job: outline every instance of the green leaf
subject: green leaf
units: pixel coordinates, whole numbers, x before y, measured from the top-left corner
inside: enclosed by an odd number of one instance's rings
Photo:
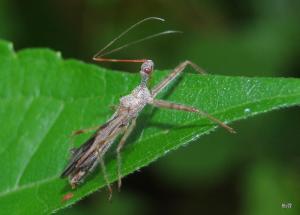
[[[97,190],[105,185],[101,172],[97,170],[80,186],[76,190],[72,190],[65,179],[58,178],[69,159],[70,137],[71,132],[77,129],[103,124],[112,114],[110,106],[117,105],[120,97],[129,93],[139,82],[139,75],[111,71],[92,65],[73,60],[62,60],[60,54],[46,49],[28,49],[15,53],[10,43],[0,41],[0,48],[0,143],[1,178],[0,189],[0,211],[4,214],[46,214],[68,206]],[[263,78],[229,77],[213,75],[201,76],[197,74],[186,73],[164,92],[160,97],[161,98],[198,107],[227,122],[243,119],[278,108],[291,106],[300,104],[300,80],[289,78]],[[197,139],[202,135],[212,131],[217,127],[208,120],[191,113],[184,113],[176,111],[162,110],[147,107],[139,118],[136,129],[129,139],[122,153],[122,173],[126,175],[147,165],[168,152]],[[110,182],[117,181],[115,153],[112,149],[106,158],[106,166]],[[152,79],[156,83],[165,76],[166,72],[156,71]],[[74,192],[74,197],[68,201],[62,202],[62,197],[68,192]],[[77,138],[75,142],[76,147],[88,137],[88,133]]]

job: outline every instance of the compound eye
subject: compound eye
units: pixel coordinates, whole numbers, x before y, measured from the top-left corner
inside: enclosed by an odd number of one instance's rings
[[[150,74],[152,72],[152,68],[151,67],[147,67],[143,69],[144,72],[148,74]]]

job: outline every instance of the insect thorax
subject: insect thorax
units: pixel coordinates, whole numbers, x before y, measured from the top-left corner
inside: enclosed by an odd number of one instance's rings
[[[153,99],[148,88],[143,86],[138,86],[133,90],[131,94],[128,95],[121,98],[120,101],[121,106],[127,109],[134,114],[134,113],[138,114],[137,113],[142,110],[147,103],[151,103]]]

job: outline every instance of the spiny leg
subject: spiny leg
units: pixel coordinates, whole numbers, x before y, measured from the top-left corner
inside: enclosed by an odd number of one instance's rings
[[[194,70],[195,70],[201,74],[206,74],[203,69],[202,69],[197,65],[192,62],[187,60],[178,65],[169,75],[151,90],[151,95],[152,93],[153,98],[162,90],[172,81],[180,74],[181,74],[188,65],[192,66]]]
[[[232,133],[236,133],[234,129],[230,127],[220,120],[209,114],[199,109],[189,106],[184,105],[182,104],[178,104],[162,100],[154,99],[153,101],[153,105],[157,107],[171,109],[179,110],[189,112],[194,112],[206,117],[212,121],[218,124],[227,130]]]
[[[116,151],[117,153],[117,163],[118,185],[118,189],[120,190],[122,184],[121,179],[121,156],[120,151],[124,145],[127,139],[131,133],[134,128],[136,124],[136,118],[134,118],[128,128],[126,129],[124,134],[121,139],[119,143]]]
[[[101,168],[103,173],[104,179],[106,183],[108,189],[109,195],[108,199],[111,200],[112,196],[112,189],[109,182],[107,175],[105,164],[103,159],[105,158],[101,157],[99,158],[100,160]]]

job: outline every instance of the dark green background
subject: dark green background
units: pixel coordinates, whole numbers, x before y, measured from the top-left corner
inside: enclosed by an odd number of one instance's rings
[[[48,1],[30,0],[26,1],[8,0],[0,0],[0,38],[12,41],[16,50],[28,47],[46,47],[61,51],[64,57],[80,59],[86,62],[91,62],[91,56],[124,29],[139,20],[149,16],[157,16],[167,19],[165,23],[147,23],[125,37],[119,44],[123,44],[146,35],[163,30],[182,30],[184,34],[160,37],[117,53],[113,57],[130,58],[152,58],[159,69],[171,69],[186,58],[202,66],[208,73],[247,76],[270,76],[299,77],[300,37],[299,16],[300,2],[296,0],[248,0],[244,1],[232,0],[175,1],[167,0],[154,1],[86,0],[56,0]],[[299,106],[266,114],[241,122],[234,123],[233,127],[239,132],[234,136],[220,129],[216,132],[202,138],[196,142],[169,154],[148,167],[123,179],[122,193],[115,192],[111,203],[107,201],[107,194],[105,190],[92,195],[71,208],[60,211],[59,214],[223,214],[300,214],[300,208],[300,172],[299,139],[300,141]],[[139,65],[116,64],[104,63],[101,66],[135,72],[139,69]],[[282,203],[292,203],[292,209],[282,209]]]

